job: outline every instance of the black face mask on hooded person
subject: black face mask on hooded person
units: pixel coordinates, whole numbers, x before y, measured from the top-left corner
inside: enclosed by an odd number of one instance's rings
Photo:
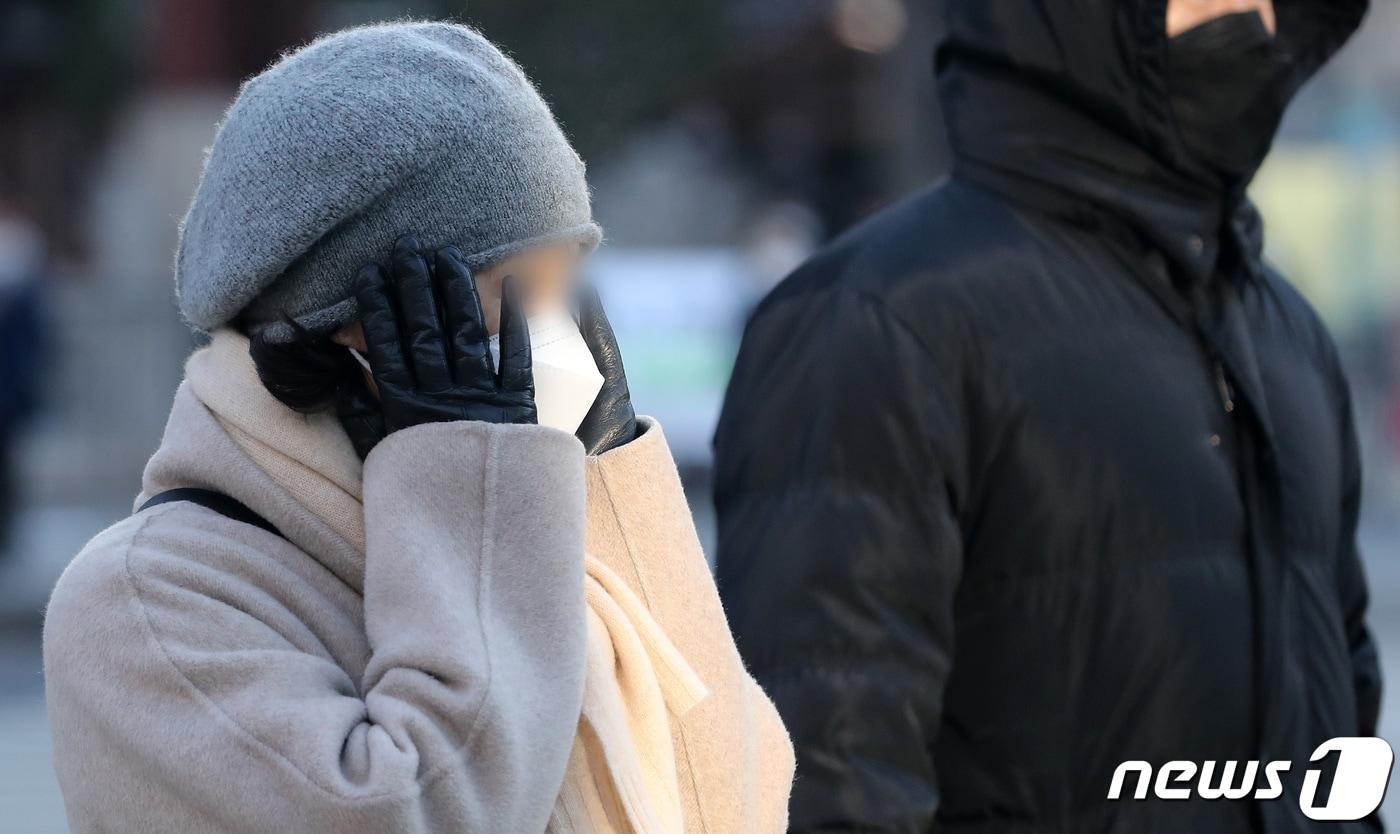
[[[1273,125],[1282,114],[1274,89],[1285,69],[1286,59],[1258,11],[1221,16],[1172,37],[1168,42],[1168,82],[1171,105],[1181,138],[1193,159],[1230,183],[1250,177],[1268,151],[1273,129],[1260,130],[1260,119]]]

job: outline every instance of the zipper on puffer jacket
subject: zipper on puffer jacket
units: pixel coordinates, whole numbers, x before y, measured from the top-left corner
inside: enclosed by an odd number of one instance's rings
[[[1235,410],[1234,392],[1228,378],[1224,364],[1218,356],[1212,356],[1216,382],[1224,410],[1227,414],[1232,414]]]

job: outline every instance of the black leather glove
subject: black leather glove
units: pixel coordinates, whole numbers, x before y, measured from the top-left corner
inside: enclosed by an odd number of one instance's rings
[[[387,434],[383,414],[378,400],[366,385],[358,363],[353,368],[353,375],[349,375],[337,390],[336,413],[347,433],[358,456],[363,460],[369,453]]]
[[[584,418],[576,433],[589,455],[598,455],[632,440],[637,436],[637,424],[620,352],[611,326],[605,314],[597,290],[590,286],[585,288],[581,295],[579,320],[580,330],[604,379],[602,387],[590,410]]]
[[[528,329],[513,280],[507,277],[502,288],[499,373],[493,369],[486,323],[474,281],[455,246],[437,250],[431,269],[414,238],[406,237],[396,242],[387,272],[378,263],[365,266],[357,278],[356,295],[385,435],[422,423],[469,420],[496,423],[537,423]],[[345,426],[359,449],[372,431],[372,422],[363,416],[365,402],[352,390],[341,394],[338,412],[344,424],[348,417],[359,422]]]

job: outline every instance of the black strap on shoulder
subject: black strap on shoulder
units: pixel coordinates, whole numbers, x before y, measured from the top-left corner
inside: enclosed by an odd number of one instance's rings
[[[282,538],[280,531],[270,522],[234,498],[215,491],[199,488],[188,487],[171,489],[157,494],[143,503],[138,512],[169,502],[185,501],[202,506],[231,519],[256,526]]]

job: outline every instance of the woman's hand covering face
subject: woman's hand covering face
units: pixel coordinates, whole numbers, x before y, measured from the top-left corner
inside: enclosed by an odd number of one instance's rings
[[[487,323],[473,278],[455,247],[445,247],[434,252],[431,265],[414,238],[406,237],[396,243],[387,268],[376,263],[365,266],[357,278],[356,292],[370,368],[376,385],[384,435],[422,423],[468,420],[495,423],[537,423],[528,329],[515,282],[508,277],[502,286],[499,372],[492,364]],[[366,414],[368,391],[344,391],[337,411],[362,457],[374,445],[372,417]]]

